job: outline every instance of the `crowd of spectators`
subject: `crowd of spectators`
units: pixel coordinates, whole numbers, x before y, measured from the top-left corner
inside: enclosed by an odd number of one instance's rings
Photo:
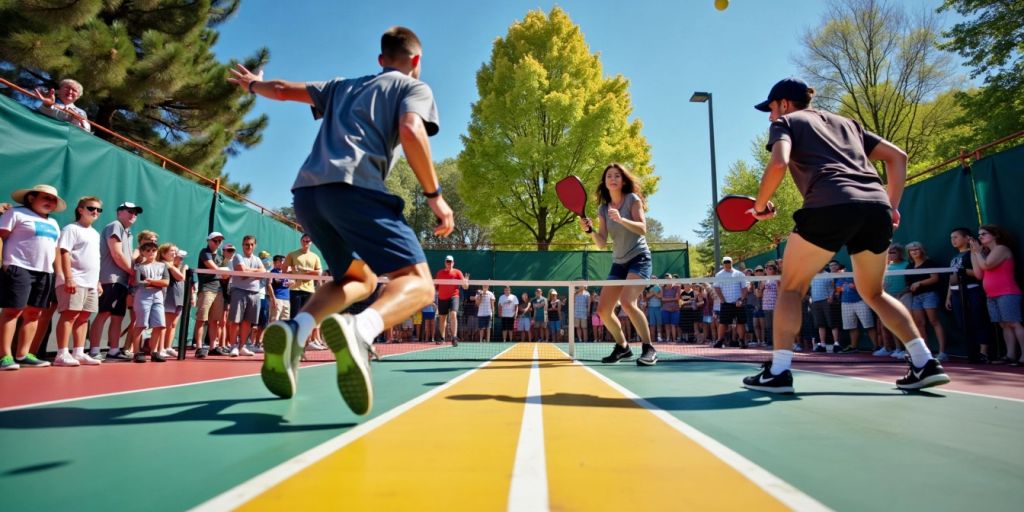
[[[299,311],[315,290],[316,280],[249,278],[244,273],[326,274],[307,234],[302,236],[299,248],[285,256],[259,252],[255,235],[242,236],[240,253],[220,232],[211,232],[194,261],[196,268],[235,271],[235,275],[198,274],[193,284],[186,281],[188,252],[146,230],[135,236],[131,228],[145,209],[127,200],[116,206],[116,219],[100,229],[92,226],[104,209],[100,197],[81,197],[75,206],[74,222],[61,228],[51,215],[68,207],[53,186],[39,185],[11,193],[15,206],[0,205],[3,270],[0,281],[0,369],[50,366],[50,362],[36,355],[56,313],[56,351],[53,366],[97,365],[104,361],[162,362],[177,355],[177,325],[187,296],[192,297],[196,316],[190,347],[200,359],[208,356],[245,357],[261,353],[261,333],[267,324]],[[983,225],[974,236],[969,228],[952,229],[949,242],[957,252],[949,264],[956,272],[947,274],[919,242],[889,247],[889,270],[936,269],[933,273],[886,277],[885,290],[906,305],[922,333],[932,332],[938,360],[949,360],[946,324],[952,324],[967,342],[967,355],[972,362],[989,362],[990,358],[1017,366],[1024,362],[1024,326],[1021,322],[1021,291],[1016,278],[1011,235],[997,225]],[[567,301],[554,289],[535,288],[532,297],[503,286],[499,297],[485,285],[470,291],[469,276],[454,267],[454,258],[449,255],[435,277],[463,282],[438,286],[434,302],[384,335],[382,341],[416,341],[434,343],[470,341],[565,341],[571,328],[578,342],[611,341],[597,312],[601,292],[576,287],[571,325]],[[682,283],[648,286],[637,299],[656,342],[707,344],[717,348],[770,346],[778,281],[749,280],[745,277],[780,275],[782,260],[740,271],[727,256],[715,277],[733,277],[711,283]],[[804,328],[796,340],[795,351],[852,353],[870,350],[874,356],[904,358],[902,344],[877,319],[857,293],[856,284],[841,262],[833,260],[812,283],[805,300]],[[308,343],[308,350],[327,350],[316,330]],[[996,356],[993,345],[1002,338],[1002,355]],[[637,340],[635,333],[625,330],[626,339]]]

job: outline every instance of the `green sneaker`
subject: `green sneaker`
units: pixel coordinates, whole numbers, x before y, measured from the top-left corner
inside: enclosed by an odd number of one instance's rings
[[[303,352],[303,348],[299,346],[295,340],[298,327],[293,320],[275,322],[266,328],[263,337],[264,359],[261,371],[261,378],[267,389],[276,396],[287,399],[293,397],[297,390],[298,370]]]
[[[0,359],[0,371],[8,371],[19,370],[20,366],[14,359],[11,355],[7,355]]]
[[[16,360],[16,363],[23,367],[30,368],[39,368],[48,367],[52,364],[50,362],[41,360],[37,358],[34,354],[29,354],[22,358]]]
[[[337,367],[337,385],[342,396],[353,412],[359,415],[367,415],[372,408],[373,394],[369,360],[370,344],[359,340],[355,330],[353,315],[334,315],[330,316],[321,323],[321,331],[325,340],[335,356]]]

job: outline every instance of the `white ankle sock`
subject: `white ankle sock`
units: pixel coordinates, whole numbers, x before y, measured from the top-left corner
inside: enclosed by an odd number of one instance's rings
[[[80,356],[84,355],[84,347],[75,347],[73,352],[75,356]]]
[[[108,356],[116,355],[120,352],[120,348],[118,347],[113,347],[108,349]]]
[[[297,315],[293,320],[298,324],[297,335],[297,340],[296,340],[300,347],[305,347],[306,342],[313,330],[317,326],[315,319],[308,313],[303,312]]]
[[[905,343],[906,350],[910,355],[914,366],[919,368],[924,366],[933,356],[922,338],[917,338]]]
[[[793,351],[784,349],[782,350],[774,350],[773,353],[772,363],[770,371],[771,371],[772,375],[779,375],[785,371],[790,370],[793,356]]]
[[[89,352],[91,357],[99,356],[100,352],[100,348],[96,347],[92,347]]]
[[[367,341],[367,343],[372,344],[374,339],[384,330],[383,320],[379,312],[372,308],[368,308],[355,316],[355,327],[358,334],[361,339]]]
[[[57,353],[58,356],[66,354],[70,353],[68,348],[58,348]]]

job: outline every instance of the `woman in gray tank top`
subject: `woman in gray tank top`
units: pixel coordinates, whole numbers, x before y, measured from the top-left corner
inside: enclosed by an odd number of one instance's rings
[[[607,280],[642,280],[651,278],[651,254],[645,240],[646,228],[642,190],[636,178],[622,164],[612,163],[604,169],[601,183],[597,186],[599,228],[594,231],[591,219],[580,218],[581,229],[589,231],[595,244],[603,250],[611,240],[613,248],[613,263]],[[606,363],[613,363],[633,355],[623,334],[622,326],[614,311],[616,304],[620,303],[643,343],[641,356],[637,360],[638,365],[648,366],[656,364],[657,358],[644,313],[637,305],[637,298],[643,291],[644,285],[628,286],[604,286],[601,292],[598,314],[616,343],[611,354],[601,360]]]

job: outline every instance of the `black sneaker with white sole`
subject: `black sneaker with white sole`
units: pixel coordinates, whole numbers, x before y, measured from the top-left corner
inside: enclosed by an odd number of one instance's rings
[[[633,354],[629,346],[621,346],[616,343],[610,355],[609,355],[601,359],[603,363],[615,363],[623,359],[627,359],[633,356]]]
[[[654,366],[657,362],[657,352],[653,345],[645,342],[642,346],[642,351],[641,355],[636,362],[638,366]]]
[[[712,347],[717,349],[726,347],[725,346],[725,342],[722,340],[717,340],[712,346]]]
[[[743,379],[743,386],[748,389],[771,393],[788,394],[794,393],[792,372],[787,369],[778,375],[771,374],[771,361],[763,363],[761,371],[757,374]]]
[[[915,367],[912,362],[909,365],[909,369],[906,376],[896,381],[896,385],[899,389],[910,390],[915,390],[949,383],[950,379],[937,359],[932,358],[923,367],[919,368]]]
[[[343,398],[353,412],[359,415],[365,415],[370,412],[373,402],[373,390],[370,369],[370,345],[360,339],[356,331],[354,316],[347,314],[333,314],[321,323],[321,331],[326,342],[335,356],[337,368],[337,386]]]

